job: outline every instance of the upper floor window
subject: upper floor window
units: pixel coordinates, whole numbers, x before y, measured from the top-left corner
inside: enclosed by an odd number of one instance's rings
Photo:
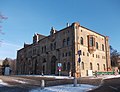
[[[98,49],[98,42],[96,42],[96,49]]]
[[[87,56],[89,56],[89,53],[87,53]]]
[[[36,49],[34,47],[33,52],[33,54],[36,54]]]
[[[56,41],[54,44],[54,49],[56,49]]]
[[[83,52],[83,56],[85,56],[85,52]]]
[[[65,45],[66,40],[64,38],[63,40],[63,48]]]
[[[93,37],[90,37],[89,44],[90,46],[94,46],[94,41]]]
[[[69,53],[69,56],[71,56],[71,52],[69,51],[68,55]]]
[[[104,45],[102,43],[102,51],[104,51]]]
[[[83,45],[83,37],[81,37],[80,42],[81,45]]]
[[[64,57],[64,53],[62,53],[62,57]]]
[[[71,44],[70,43],[70,38],[68,36],[67,41],[67,45]]]
[[[82,62],[81,65],[82,70],[84,70],[84,62]]]
[[[66,53],[66,58],[67,56],[67,51]]]
[[[94,53],[93,56],[94,58]]]

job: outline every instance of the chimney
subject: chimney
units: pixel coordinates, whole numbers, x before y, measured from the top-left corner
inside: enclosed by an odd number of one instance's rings
[[[65,24],[68,26],[66,27],[69,27],[69,23]]]

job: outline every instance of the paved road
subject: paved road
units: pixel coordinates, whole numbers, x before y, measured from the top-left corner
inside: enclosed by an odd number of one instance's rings
[[[120,92],[120,78],[111,78],[113,79],[108,79],[102,80],[101,85],[97,88],[93,90],[87,92]]]
[[[0,87],[0,92],[29,92],[29,90],[34,89],[40,87],[41,83],[41,80],[44,79],[45,81],[45,86],[50,86],[62,84],[72,83],[72,79],[61,79],[63,80],[59,79],[51,78],[46,78],[42,77],[44,78],[40,77],[28,76],[0,76],[0,80],[1,80],[6,83],[8,84],[8,85]]]
[[[39,81],[34,80],[25,78],[17,77],[4,76],[0,76],[0,79],[4,82],[8,84],[9,85],[0,86],[0,92],[30,92],[28,91],[37,87],[39,87]]]
[[[45,81],[45,85],[48,86],[58,85],[62,84],[66,84],[69,83],[67,84],[73,83],[73,80],[71,79],[61,79],[63,80],[59,79],[51,78],[47,78],[28,76],[0,76],[0,79],[4,82],[9,84],[9,86],[3,86],[1,87],[0,85],[0,92],[29,92],[29,90],[39,87],[40,87],[41,81],[43,78]],[[120,78],[112,79],[107,79],[102,81],[102,84],[101,81],[103,79],[99,78],[94,79],[86,78],[80,78],[79,80],[78,78],[78,83],[86,84],[99,85],[101,83],[100,87],[90,91],[88,92],[120,92]]]

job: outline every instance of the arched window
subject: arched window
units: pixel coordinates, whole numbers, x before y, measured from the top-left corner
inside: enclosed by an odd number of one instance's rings
[[[67,70],[70,71],[70,62],[68,62],[67,65]]]
[[[63,48],[65,45],[66,40],[64,38],[63,40]]]
[[[90,64],[90,70],[92,70],[93,69],[92,64],[91,62]]]
[[[105,71],[105,64],[103,64],[103,68]]]
[[[98,63],[97,64],[97,69],[100,70],[100,67]]]
[[[64,72],[66,69],[66,63],[64,61],[63,68]]]
[[[67,45],[71,44],[70,43],[70,38],[68,36],[67,41]]]
[[[102,43],[102,51],[104,51],[104,45]]]
[[[82,62],[81,65],[82,70],[84,70],[84,62]]]
[[[81,45],[83,45],[83,37],[81,37],[80,42]]]
[[[96,49],[98,49],[98,42],[96,42]]]

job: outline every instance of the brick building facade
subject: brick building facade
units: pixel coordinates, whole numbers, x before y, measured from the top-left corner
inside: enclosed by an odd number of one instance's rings
[[[45,36],[38,34],[34,34],[33,39],[33,43],[31,44],[24,44],[24,47],[17,52],[17,74],[43,74],[41,73],[48,74],[58,74],[58,63],[61,63],[61,75],[69,75],[69,71],[72,74],[70,75],[79,77],[80,76],[86,76],[90,75],[88,73],[89,70],[94,71],[106,71],[111,68],[110,57],[110,52],[109,48],[108,37],[100,34],[96,32],[82,26],[79,23],[75,22],[70,25],[67,25],[67,27],[61,30],[57,31],[56,29],[52,28],[51,29],[50,34],[49,36]],[[78,54],[78,53],[80,50],[81,53],[80,58]],[[77,61],[81,61],[80,63]]]

